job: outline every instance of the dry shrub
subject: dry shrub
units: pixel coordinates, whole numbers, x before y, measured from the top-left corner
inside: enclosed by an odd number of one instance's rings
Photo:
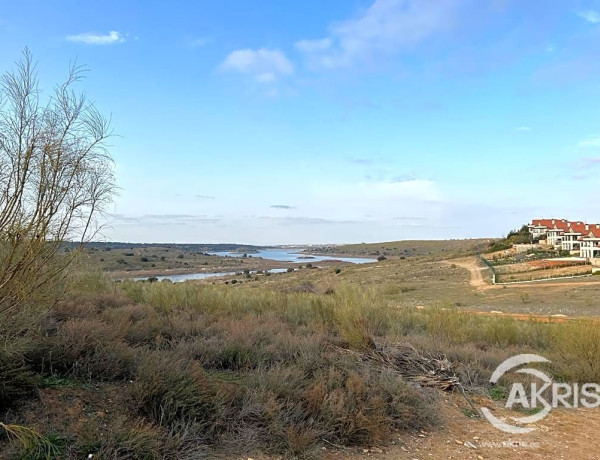
[[[292,293],[302,293],[315,294],[319,291],[312,281],[303,281],[296,285],[286,287],[281,289],[281,292]]]
[[[131,302],[121,294],[111,294],[99,293],[92,296],[88,295],[72,295],[70,299],[59,301],[45,314],[41,316],[40,323],[42,327],[49,332],[55,332],[59,324],[73,318],[91,318],[96,316],[99,312],[109,309],[120,309]]]
[[[374,337],[386,335],[392,328],[394,314],[388,304],[378,296],[374,290],[356,288],[349,286],[344,286],[333,294],[333,324],[341,338],[345,340],[350,347],[358,349],[374,348]]]
[[[101,310],[109,308],[118,308],[123,307],[131,303],[131,302],[127,297],[120,293],[116,292],[112,293],[99,293],[94,296],[89,302],[95,305]]]
[[[155,315],[146,317],[134,322],[130,322],[127,328],[125,339],[130,345],[154,345],[162,342],[162,337],[161,332],[163,328],[163,323],[160,318]]]
[[[129,419],[123,416],[119,416],[108,424],[105,430],[89,430],[78,443],[76,450],[77,454],[73,458],[90,458],[128,460],[151,460],[164,458],[163,451],[163,435],[159,428],[141,420]]]
[[[232,417],[231,423],[241,439],[262,443],[262,447],[269,446],[273,452],[294,454],[311,452],[322,439],[344,445],[368,445],[385,439],[395,430],[427,427],[436,421],[436,406],[430,394],[404,383],[398,375],[382,370],[377,370],[348,358],[331,357],[335,362],[324,361],[322,367],[312,375],[297,367],[276,367],[251,374],[246,378],[247,389],[240,408]]]
[[[384,370],[377,370],[362,366],[355,369],[342,371],[338,368],[329,368],[315,378],[315,382],[324,381],[328,388],[322,400],[317,399],[310,403],[319,409],[312,414],[326,431],[326,439],[343,445],[368,444],[385,439],[393,430],[422,428],[431,425],[437,420],[436,409],[431,394],[404,383],[398,375]],[[315,388],[308,396],[315,397]]]
[[[459,311],[453,308],[443,307],[436,307],[429,310],[424,313],[425,325],[427,333],[436,338],[451,342],[467,342],[470,338],[469,333],[470,329],[467,325],[473,316]]]
[[[141,304],[130,305],[132,304],[117,308],[109,309],[102,312],[101,317],[109,323],[121,323],[136,322],[141,320],[150,316],[156,316],[155,310],[149,306]]]
[[[103,311],[101,316],[108,322],[124,329],[125,340],[132,345],[138,345],[163,346],[174,340],[191,337],[201,334],[206,328],[206,316],[194,311],[175,311],[170,313],[158,312],[149,305],[128,305],[127,306]]]
[[[435,337],[423,335],[404,338],[410,345],[432,355],[445,356],[452,364],[452,368],[456,373],[462,385],[468,388],[479,388],[489,385],[489,379],[492,373],[501,362],[510,357],[521,353],[534,352],[528,348],[518,347],[505,347],[501,348],[493,347],[481,342],[477,343],[470,342],[464,343],[458,343],[448,342]]]
[[[154,342],[160,334],[163,323],[159,316],[152,307],[144,305],[128,305],[124,307],[106,310],[102,312],[102,318],[112,325],[122,326],[124,330],[124,340],[132,346],[150,344]]]
[[[72,319],[59,326],[55,334],[40,343],[40,349],[34,352],[33,358],[39,368],[43,371],[58,375],[70,376],[90,380],[115,380],[131,378],[134,368],[136,351],[128,346],[122,339],[122,332],[119,328],[96,319]]]
[[[555,357],[553,361],[558,376],[567,381],[587,383],[588,382],[600,382],[600,322],[596,320],[589,320],[574,320],[564,323],[555,325],[551,348]]]
[[[204,367],[212,369],[241,370],[249,370],[259,368],[266,368],[279,363],[292,363],[296,362],[308,365],[318,359],[322,347],[326,339],[321,333],[302,326],[294,327],[276,318],[248,316],[241,318],[220,318],[209,325],[202,331],[202,335],[179,343],[178,348],[188,357],[199,361]]]
[[[93,316],[98,312],[98,307],[92,303],[69,300],[65,300],[57,303],[47,314],[47,318],[53,320],[57,323],[65,321],[72,318],[85,318]]]
[[[153,421],[159,425],[171,428],[191,424],[198,437],[207,441],[214,435],[219,425],[221,407],[219,394],[215,385],[210,381],[196,362],[183,359],[173,353],[153,351],[146,354],[142,359],[138,367],[135,380],[130,389],[130,397],[134,410]]]

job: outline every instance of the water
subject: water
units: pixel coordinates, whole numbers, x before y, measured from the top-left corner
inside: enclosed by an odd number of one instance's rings
[[[159,282],[160,281],[167,279],[174,283],[187,281],[192,280],[207,279],[205,278],[228,276],[235,275],[240,272],[217,272],[213,273],[198,273],[182,274],[178,274],[155,276]],[[282,273],[287,272],[287,269],[283,268],[277,268],[268,270],[269,273]],[[135,277],[130,279],[134,281],[143,281],[148,280],[148,276],[143,277]],[[255,274],[257,271],[251,271],[250,274]]]
[[[235,275],[237,272],[218,272],[216,273],[201,273],[179,274],[163,275],[154,277],[161,281],[167,279],[175,283],[180,282],[191,280],[196,280],[209,278],[214,277],[219,277],[224,276]],[[139,277],[130,278],[134,281],[139,281],[148,280],[149,276]]]
[[[248,256],[283,262],[291,262],[301,264],[314,264],[321,261],[330,260],[337,260],[350,263],[358,264],[375,262],[377,259],[369,258],[341,257],[335,257],[300,253],[301,249],[290,249],[269,248],[262,249],[255,253],[248,254]],[[155,276],[160,281],[168,279],[175,283],[179,282],[234,275],[240,272],[219,272],[215,273],[200,273],[178,274]],[[210,254],[226,257],[242,257],[243,253],[231,252],[214,252]],[[275,268],[267,271],[271,273],[282,273],[287,272],[287,268]],[[130,278],[135,281],[147,280],[149,277],[142,277]],[[253,271],[250,273],[257,273]]]
[[[303,263],[301,264],[318,262],[328,260],[337,260],[356,264],[376,262],[376,259],[370,258],[342,257],[333,257],[329,256],[300,253],[301,249],[290,249],[269,248],[265,249],[262,249],[255,253],[249,253],[248,256],[257,257],[261,257],[264,259],[286,262]],[[214,255],[234,257],[242,257],[243,254],[236,252],[224,252],[226,251],[210,253]]]

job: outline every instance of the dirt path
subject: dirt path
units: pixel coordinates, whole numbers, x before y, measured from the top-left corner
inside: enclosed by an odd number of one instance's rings
[[[557,280],[547,281],[541,280],[534,282],[528,282],[504,284],[500,284],[494,285],[485,281],[481,273],[489,269],[481,266],[479,260],[475,257],[468,257],[466,258],[454,259],[442,261],[442,263],[450,265],[453,264],[469,271],[471,275],[470,284],[478,290],[502,289],[506,286],[510,286],[510,288],[555,287],[572,287],[579,286],[600,285],[600,280],[574,281],[568,278],[563,281],[555,281]]]
[[[433,431],[424,431],[410,434],[399,433],[393,445],[368,447],[333,451],[325,455],[326,460],[367,458],[384,460],[399,459],[496,459],[505,460],[517,458],[536,459],[571,459],[588,460],[600,458],[600,441],[598,434],[600,427],[600,409],[557,409],[551,412],[548,417],[537,424],[537,430],[524,435],[509,435],[498,430],[484,420],[466,417],[459,399],[449,397],[442,411],[443,415],[442,427]]]
[[[488,288],[493,286],[485,281],[481,272],[488,269],[485,267],[481,267],[478,259],[474,257],[469,257],[467,258],[456,259],[441,261],[445,264],[451,265],[455,265],[465,269],[469,270],[471,277],[470,284],[479,290]]]

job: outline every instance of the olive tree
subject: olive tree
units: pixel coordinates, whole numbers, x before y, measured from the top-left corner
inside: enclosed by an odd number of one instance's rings
[[[0,322],[8,320],[13,314],[34,303],[47,303],[58,298],[66,271],[76,251],[67,251],[67,243],[75,241],[82,243],[94,237],[102,225],[99,219],[112,199],[115,188],[112,161],[108,152],[106,141],[111,136],[110,124],[86,98],[84,94],[75,92],[74,87],[83,77],[84,68],[71,65],[64,83],[56,85],[53,91],[45,95],[39,90],[36,69],[29,51],[25,51],[13,70],[6,71],[0,80]]]

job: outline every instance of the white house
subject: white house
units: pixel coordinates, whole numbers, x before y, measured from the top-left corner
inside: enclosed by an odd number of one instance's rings
[[[558,249],[571,252],[579,252],[580,257],[591,258],[596,258],[600,257],[600,224],[587,224],[583,222],[573,222],[562,219],[535,219],[527,226],[534,239],[546,238],[547,244],[553,246]]]
[[[592,226],[592,227],[587,235],[582,237],[581,245],[581,249],[580,256],[591,259],[593,258],[600,257],[600,224],[597,224]]]
[[[581,248],[581,243],[582,233],[576,231],[572,228],[569,228],[562,236],[562,243],[561,241],[562,250],[567,251],[579,251]]]

